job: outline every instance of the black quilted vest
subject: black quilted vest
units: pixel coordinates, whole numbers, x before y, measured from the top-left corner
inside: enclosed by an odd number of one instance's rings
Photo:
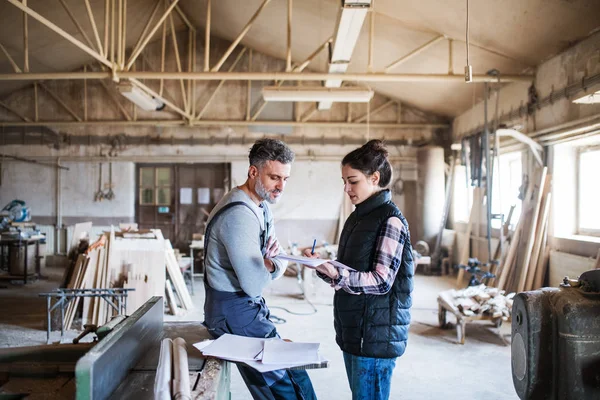
[[[336,332],[336,341],[343,351],[358,356],[382,358],[394,358],[402,355],[405,351],[410,320],[411,294],[413,287],[413,260],[412,249],[409,233],[403,247],[401,264],[391,289],[384,295],[372,295],[368,294],[354,295],[341,290],[336,291],[334,298],[334,324]],[[392,202],[389,190],[383,190],[358,205],[346,221],[340,239],[338,254],[339,261],[359,271],[367,272],[373,269],[374,259],[378,236],[383,225],[392,216],[398,217],[408,230],[408,223],[396,205]]]

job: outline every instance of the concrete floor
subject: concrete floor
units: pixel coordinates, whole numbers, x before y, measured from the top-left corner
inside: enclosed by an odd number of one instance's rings
[[[510,348],[498,334],[502,334],[509,341],[510,326],[506,324],[500,328],[500,333],[488,322],[475,323],[467,326],[466,345],[456,344],[456,333],[454,329],[444,330],[438,328],[437,305],[437,292],[453,287],[454,279],[417,275],[415,281],[413,319],[406,353],[398,360],[394,374],[390,399],[433,399],[514,400],[518,399],[512,384],[510,360]],[[322,399],[351,399],[341,352],[335,343],[332,319],[332,289],[317,279],[307,279],[303,285],[309,298],[318,311],[310,315],[296,315],[288,313],[285,309],[295,313],[310,313],[314,310],[307,301],[302,299],[300,286],[294,277],[284,277],[271,285],[264,295],[273,315],[285,319],[285,323],[278,325],[280,336],[297,341],[320,342],[322,354],[330,360],[330,368],[309,371],[317,396]],[[36,294],[54,289],[63,270],[47,268],[45,274],[51,279],[38,281],[25,287],[3,283],[4,288],[0,289],[0,347],[19,346],[42,344],[46,343],[45,322],[45,300]],[[196,309],[178,317],[165,315],[165,320],[203,320],[202,306],[204,298],[201,281],[197,279],[194,300]],[[232,400],[252,399],[237,370],[232,368]],[[67,331],[64,340],[69,341],[78,334],[74,331]],[[59,341],[60,332],[52,332],[51,341]]]

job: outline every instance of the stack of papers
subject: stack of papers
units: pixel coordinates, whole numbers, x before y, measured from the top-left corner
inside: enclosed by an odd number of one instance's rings
[[[352,271],[356,271],[354,269],[339,262],[335,260],[322,259],[316,258],[312,258],[301,256],[296,256],[284,254],[280,254],[275,257],[275,259],[279,259],[298,263],[306,266],[313,269],[322,264],[327,262],[334,266]]]
[[[204,356],[209,356],[235,362],[242,362],[262,373],[268,371],[298,367],[311,368],[328,366],[328,361],[319,354],[319,343],[304,343],[288,342],[278,338],[265,339],[240,336],[236,335],[225,334],[215,340],[209,340],[193,344],[197,349],[201,351]]]

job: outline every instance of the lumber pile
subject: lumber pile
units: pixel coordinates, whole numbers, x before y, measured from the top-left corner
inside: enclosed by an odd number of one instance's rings
[[[477,286],[472,286],[465,289],[457,290],[452,289],[443,293],[445,300],[449,302],[464,315],[469,317],[478,316],[488,316],[491,318],[509,318],[515,293],[510,294],[505,296],[503,290],[481,284]]]
[[[160,230],[116,232],[112,227],[110,232],[106,232],[82,254],[79,255],[71,273],[66,289],[118,288],[135,288],[127,297],[126,315],[130,315],[153,296],[165,296],[167,305],[171,313],[178,314],[194,307],[178,265],[170,242],[164,239]],[[81,312],[81,325],[89,324],[102,325],[109,321],[117,312],[104,299],[97,297],[73,298],[65,312],[65,329],[71,329],[77,313]]]
[[[547,168],[545,167],[539,172],[539,179],[531,181],[522,204],[522,211],[518,222],[513,233],[509,238],[510,243],[506,252],[501,258],[496,283],[498,288],[519,292],[540,288],[543,284],[546,275],[549,256],[548,235],[548,220],[551,203],[551,175],[547,174]]]

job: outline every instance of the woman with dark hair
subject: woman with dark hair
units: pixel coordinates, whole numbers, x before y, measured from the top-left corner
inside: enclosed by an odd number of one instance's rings
[[[354,271],[336,267],[327,262],[317,267],[317,274],[335,288],[334,303],[334,324],[337,342],[343,352],[346,369],[353,399],[389,399],[392,373],[397,359],[405,351],[410,320],[411,294],[413,287],[413,260],[408,223],[396,205],[392,202],[390,192],[387,188],[391,181],[392,173],[387,151],[380,140],[372,140],[361,147],[347,154],[342,161],[342,175],[344,190],[356,208],[347,219],[340,237],[337,260],[355,270]],[[310,249],[305,255],[310,256]]]

